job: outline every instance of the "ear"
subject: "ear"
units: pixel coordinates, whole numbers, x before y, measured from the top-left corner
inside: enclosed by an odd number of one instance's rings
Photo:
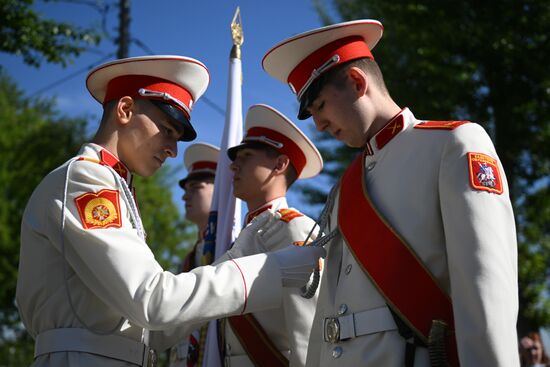
[[[369,87],[368,78],[367,74],[364,71],[357,67],[350,67],[347,72],[349,78],[358,97],[365,95]]]
[[[117,104],[116,109],[116,113],[117,121],[122,124],[127,124],[130,120],[135,112],[137,106],[133,98],[128,96],[123,96],[125,97],[120,98]]]
[[[273,171],[278,174],[284,174],[290,164],[290,160],[288,156],[284,154],[282,154],[277,157],[276,166]]]

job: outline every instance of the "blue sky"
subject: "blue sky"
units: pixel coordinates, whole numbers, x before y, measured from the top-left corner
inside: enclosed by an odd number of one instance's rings
[[[209,68],[211,83],[205,94],[206,99],[225,109],[227,84],[228,58],[231,46],[230,25],[236,7],[240,6],[245,39],[242,49],[243,71],[243,115],[252,104],[263,103],[273,106],[296,122],[297,103],[287,86],[268,76],[261,67],[261,59],[269,48],[288,37],[321,26],[321,21],[310,0],[240,1],[205,0],[201,1],[154,1],[136,0],[131,3],[130,35],[140,41],[156,54],[172,54],[188,56],[200,60]],[[59,112],[71,116],[88,116],[90,131],[95,131],[102,107],[90,97],[85,87],[87,71],[77,72],[116,52],[116,47],[110,40],[104,40],[94,52],[86,52],[76,59],[66,68],[45,63],[38,69],[24,65],[21,58],[0,52],[0,63],[28,96],[34,96],[39,90],[41,96],[56,96]],[[38,2],[33,6],[47,17],[85,27],[101,27],[101,16],[97,11],[86,5],[57,2]],[[193,109],[193,123],[198,133],[198,140],[219,145],[223,128],[224,118],[217,109],[200,100]],[[108,0],[112,8],[108,14],[106,28],[115,37],[118,25],[118,10],[113,7],[118,1]],[[189,143],[180,143],[178,157],[169,163],[171,167],[181,168],[179,175],[184,176],[183,152]],[[316,210],[310,209],[296,192],[289,194],[290,204],[310,212]],[[132,43],[129,52],[130,56],[148,55],[146,51]],[[307,135],[312,136],[312,121],[297,123]],[[174,181],[173,190],[174,198],[178,200],[182,192]],[[75,73],[79,74],[64,83],[58,83],[61,79]]]

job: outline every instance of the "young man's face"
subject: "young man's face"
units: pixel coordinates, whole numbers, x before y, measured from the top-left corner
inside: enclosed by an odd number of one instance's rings
[[[365,109],[364,100],[358,96],[351,83],[348,81],[345,86],[338,86],[328,83],[322,88],[317,97],[312,103],[308,109],[311,114],[316,126],[317,130],[327,132],[340,141],[351,147],[362,147],[366,142],[366,133],[371,123],[365,113]]]
[[[214,187],[214,179],[202,178],[204,179],[188,179],[184,186],[185,192],[183,199],[185,203],[186,218],[197,225],[201,225],[207,221],[211,205]]]
[[[230,167],[234,174],[233,183],[234,195],[246,202],[250,202],[254,200],[264,192],[265,192],[273,176],[273,171],[277,164],[277,157],[270,157],[264,150],[248,148],[243,148],[238,150],[234,160]]]
[[[161,110],[148,101],[138,101],[138,103],[134,103],[133,110],[130,120],[119,133],[119,157],[128,167],[131,171],[141,176],[146,177],[150,176],[156,172],[163,164],[166,159],[177,155],[177,143],[183,132],[183,127],[176,121],[172,119]]]

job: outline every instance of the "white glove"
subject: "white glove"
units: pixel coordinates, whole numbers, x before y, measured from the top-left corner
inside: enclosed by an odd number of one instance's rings
[[[287,247],[271,253],[269,255],[275,257],[280,267],[282,282],[283,287],[290,287],[295,288],[304,286],[308,281],[314,269],[318,266],[320,257],[326,257],[326,252],[323,247],[311,246],[301,246],[289,245]]]
[[[289,235],[288,224],[280,220],[281,214],[277,211],[273,211],[270,220],[264,223],[261,228],[257,231],[257,243],[260,248],[261,246],[261,252],[269,252],[280,246],[280,245],[289,243]]]
[[[280,232],[283,223],[279,220],[280,214],[275,211],[267,210],[254,218],[251,223],[242,230],[231,249],[228,251],[232,259],[264,252],[268,250],[264,245],[267,238],[275,233]]]

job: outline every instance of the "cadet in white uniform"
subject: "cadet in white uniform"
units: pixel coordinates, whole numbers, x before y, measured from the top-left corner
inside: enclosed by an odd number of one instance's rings
[[[285,195],[288,189],[297,179],[304,179],[316,176],[324,166],[320,154],[311,142],[290,120],[270,106],[260,104],[249,107],[245,122],[246,135],[240,144],[227,150],[232,163],[234,195],[246,202],[249,212],[246,217],[246,226],[236,240],[235,245],[223,258],[236,258],[240,256],[268,252],[283,248],[292,243],[300,245],[316,238],[315,222],[295,209],[289,209]],[[304,299],[297,288],[283,292],[283,302],[280,308],[225,319],[222,323],[223,350],[226,366],[305,366],[307,346],[315,309],[316,297]],[[252,221],[269,222],[270,231],[256,231]]]
[[[481,126],[463,121],[420,121],[406,108],[401,108],[391,99],[371,51],[382,36],[383,26],[375,20],[358,20],[316,29],[287,39],[269,50],[263,60],[263,67],[269,74],[290,86],[300,101],[299,119],[312,117],[318,130],[327,132],[351,147],[362,148],[362,153],[350,166],[338,184],[338,189],[330,198],[329,232],[336,236],[329,245],[314,324],[308,350],[307,366],[427,366],[431,365],[494,366],[518,366],[516,323],[518,309],[517,284],[517,249],[514,219],[505,175],[492,142]]]
[[[180,187],[185,190],[183,197],[185,205],[185,218],[197,226],[198,239],[183,261],[181,268],[181,272],[187,272],[201,265],[204,245],[204,236],[207,226],[214,188],[214,181],[220,148],[206,143],[194,143],[187,148],[184,153],[184,164],[188,172],[187,176],[179,181]],[[204,346],[206,338],[207,324],[193,331],[189,336],[184,338],[170,350],[170,367],[188,367],[201,366],[204,353]]]
[[[316,267],[319,253],[311,247],[290,246],[282,251],[236,259],[214,266],[207,266],[177,275],[162,270],[145,241],[145,235],[133,194],[132,175],[150,176],[169,158],[176,156],[178,140],[193,140],[196,134],[189,121],[192,106],[205,90],[209,79],[206,67],[196,60],[178,56],[150,56],[118,60],[98,67],[89,74],[86,84],[91,93],[104,107],[104,117],[93,142],[84,145],[78,155],[46,176],[33,193],[25,210],[22,223],[20,262],[16,297],[21,317],[27,330],[36,340],[34,366],[142,366],[154,364],[154,354],[149,347],[167,348],[191,330],[193,322],[202,322],[222,316],[262,310],[281,305],[282,285],[299,285],[296,277],[300,277],[305,285],[308,271]],[[149,338],[149,330],[166,331],[166,338]]]

